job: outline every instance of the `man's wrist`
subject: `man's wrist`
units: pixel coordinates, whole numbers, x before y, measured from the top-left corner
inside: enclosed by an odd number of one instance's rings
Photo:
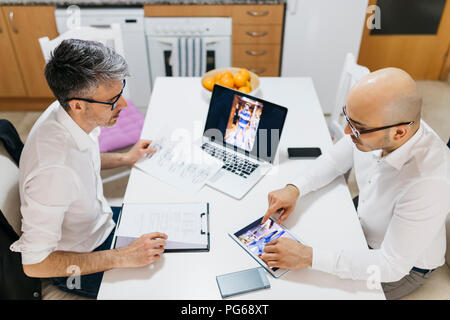
[[[308,246],[306,246],[306,262],[308,267],[312,267],[313,257],[313,248]]]
[[[300,191],[295,185],[291,184],[287,184],[286,187],[290,189],[296,193],[297,197],[300,195]]]
[[[118,248],[116,249],[112,249],[111,251],[113,268],[122,268],[124,267],[123,250],[124,249]]]
[[[133,163],[130,155],[129,152],[124,152],[126,153],[120,153],[121,155],[121,163],[126,166],[133,166],[134,163]]]

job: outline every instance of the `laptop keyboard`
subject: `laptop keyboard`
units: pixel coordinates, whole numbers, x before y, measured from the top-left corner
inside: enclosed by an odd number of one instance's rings
[[[255,163],[251,162],[244,158],[237,156],[237,155],[220,148],[217,148],[210,144],[205,143],[202,145],[202,149],[212,156],[224,162],[224,164],[222,168],[228,171],[246,179],[252,172],[256,170],[259,165]]]

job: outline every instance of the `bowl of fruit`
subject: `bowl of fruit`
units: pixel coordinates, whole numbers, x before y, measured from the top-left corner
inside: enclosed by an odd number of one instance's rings
[[[231,67],[227,68],[216,69],[209,71],[205,73],[201,80],[204,96],[209,100],[211,96],[211,93],[215,84],[217,84],[255,96],[260,96],[260,81],[258,76],[254,73],[244,68]]]

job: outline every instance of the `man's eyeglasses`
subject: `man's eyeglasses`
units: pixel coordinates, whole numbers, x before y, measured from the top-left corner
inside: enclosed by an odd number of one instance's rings
[[[378,131],[401,125],[411,125],[415,122],[414,121],[398,123],[396,124],[386,126],[375,128],[362,130],[358,130],[352,123],[347,114],[346,110],[346,106],[344,106],[343,109],[343,113],[346,120],[354,136],[357,138],[362,134]]]
[[[66,100],[66,102],[73,100],[78,100],[85,101],[91,103],[97,103],[101,104],[110,105],[111,107],[111,111],[113,111],[117,105],[118,102],[120,98],[121,97],[126,84],[126,80],[124,78],[123,82],[122,89],[119,94],[110,100],[115,99],[111,102],[107,102],[94,100],[90,99],[82,98],[71,98]]]

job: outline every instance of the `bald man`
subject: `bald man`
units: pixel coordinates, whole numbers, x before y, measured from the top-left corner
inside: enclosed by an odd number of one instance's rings
[[[397,299],[410,293],[422,285],[430,276],[434,269],[444,264],[446,245],[445,220],[450,208],[450,151],[431,128],[421,119],[422,98],[418,92],[415,81],[404,71],[394,68],[386,68],[369,74],[350,89],[343,112],[346,119],[345,136],[327,152],[313,162],[311,166],[283,188],[269,193],[269,207],[262,222],[280,212],[279,221],[284,222],[294,210],[298,198],[324,186],[354,167],[356,179],[360,191],[357,211],[368,245],[367,249],[358,250],[328,246],[310,248],[288,238],[279,238],[266,244],[262,259],[271,267],[294,269],[308,267],[342,277],[358,280],[373,280],[374,269],[380,276],[379,281],[387,299]]]

